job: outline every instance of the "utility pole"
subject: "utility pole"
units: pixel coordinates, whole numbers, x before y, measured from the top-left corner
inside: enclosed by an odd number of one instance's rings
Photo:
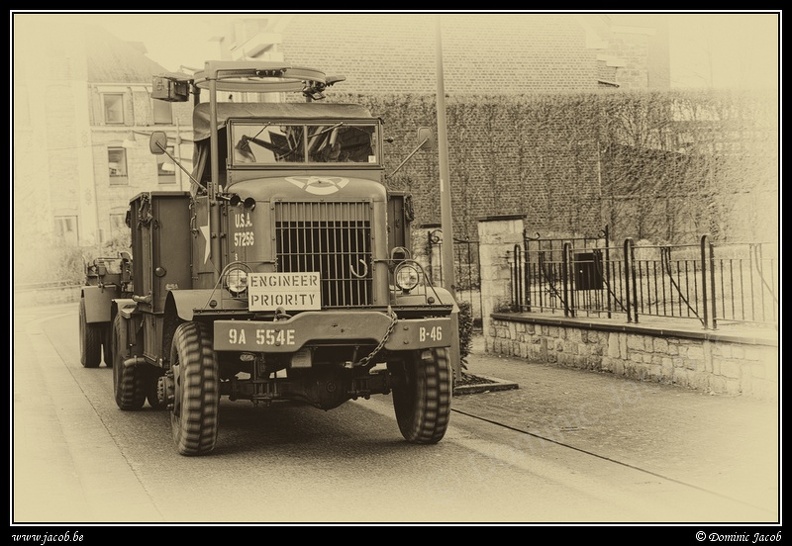
[[[449,177],[447,136],[443,60],[440,15],[437,15],[436,23],[437,39],[436,67],[437,93],[436,103],[437,110],[439,166],[440,170],[441,226],[442,234],[442,275],[444,288],[448,290],[453,298],[456,299],[454,262],[453,258],[454,250],[454,243],[452,217],[451,185]],[[454,327],[452,333],[452,373],[457,380],[461,379],[462,369],[462,363],[460,359],[460,340],[458,316],[454,315],[453,320]]]
[[[436,36],[437,51],[436,56],[437,104],[438,146],[440,177],[441,230],[443,235],[442,257],[443,285],[455,298],[455,276],[453,255],[454,251],[454,245],[452,217],[451,184],[449,178],[446,118],[443,62],[442,41],[440,15],[436,15]]]

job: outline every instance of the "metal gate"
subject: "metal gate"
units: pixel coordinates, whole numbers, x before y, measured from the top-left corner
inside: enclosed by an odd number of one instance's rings
[[[466,302],[470,307],[474,329],[480,330],[482,326],[482,309],[479,242],[468,238],[462,239],[455,238],[453,248],[455,291],[457,302]],[[444,286],[443,267],[442,261],[443,243],[442,236],[439,229],[427,231],[427,272],[433,284],[440,286]]]

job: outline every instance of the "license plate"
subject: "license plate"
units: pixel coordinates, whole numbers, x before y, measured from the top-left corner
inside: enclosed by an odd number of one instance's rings
[[[228,323],[215,323],[215,350],[247,350],[260,352],[278,350],[297,350],[297,333],[295,328],[289,328],[248,324],[243,321],[236,321],[238,324]]]

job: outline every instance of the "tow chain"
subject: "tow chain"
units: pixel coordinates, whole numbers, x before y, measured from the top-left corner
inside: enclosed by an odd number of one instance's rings
[[[389,325],[383,337],[376,347],[366,356],[353,365],[355,366],[366,366],[382,349],[392,333],[398,320],[397,316],[390,306],[388,308],[388,314],[391,320]]]

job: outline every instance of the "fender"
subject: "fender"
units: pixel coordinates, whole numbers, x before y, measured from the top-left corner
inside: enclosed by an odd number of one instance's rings
[[[112,311],[110,320],[113,320],[117,314],[121,314],[123,318],[130,319],[137,310],[137,304],[134,300],[125,298],[123,299],[114,299],[112,302]]]
[[[427,295],[435,298],[437,304],[446,305],[452,305],[452,313],[458,313],[459,309],[458,305],[449,291],[443,288],[435,287],[433,288],[427,288],[427,293],[413,294],[403,294],[397,293],[392,298],[391,303],[396,306],[423,306],[427,305],[426,300]]]
[[[428,293],[431,295],[433,292],[437,294],[438,302],[444,304],[453,303],[452,314],[459,314],[459,308],[456,301],[452,295],[447,289],[440,287],[435,287],[432,289],[428,289]]]
[[[462,365],[460,358],[459,306],[449,290],[441,287],[427,287],[427,295],[433,295],[438,301],[438,303],[447,305],[452,304],[451,315],[451,344],[449,348],[451,352],[452,371],[457,379],[461,379]],[[425,305],[425,294],[418,295],[396,295],[393,299],[393,305],[408,305],[412,304],[418,306]]]
[[[230,309],[239,310],[245,310],[247,307],[247,300],[232,299],[230,295],[224,290],[204,289],[199,289],[195,290],[172,290],[167,293],[165,310],[174,310],[179,319],[183,321],[192,321],[195,309],[207,309],[226,310]],[[214,307],[209,304],[213,301],[215,302]]]
[[[81,288],[81,296],[84,300],[86,313],[86,323],[109,323],[111,320],[111,308],[112,300],[116,298],[118,294],[118,289],[114,286],[107,286],[103,287],[95,286],[86,286]]]

